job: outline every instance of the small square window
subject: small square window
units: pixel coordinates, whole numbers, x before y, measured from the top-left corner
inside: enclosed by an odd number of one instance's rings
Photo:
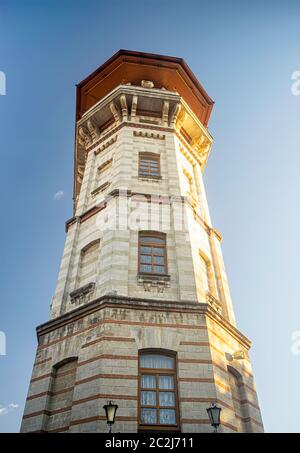
[[[159,178],[160,174],[160,157],[158,154],[148,153],[140,153],[139,158],[139,176],[151,178]]]

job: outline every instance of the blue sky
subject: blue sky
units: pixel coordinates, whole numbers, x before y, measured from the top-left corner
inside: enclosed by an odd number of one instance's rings
[[[0,330],[5,332],[7,340],[7,356],[0,356],[0,432],[18,431],[36,347],[35,326],[47,320],[65,238],[64,223],[72,214],[72,197],[75,85],[114,53],[121,48],[179,56],[186,60],[215,103],[209,129],[216,141],[204,174],[213,223],[223,234],[223,250],[239,329],[253,340],[252,361],[266,431],[300,432],[300,418],[294,416],[300,404],[300,355],[292,354],[291,333],[300,331],[299,227],[300,97],[291,94],[291,74],[300,69],[300,3],[296,1],[201,1],[88,1],[29,1],[0,0],[0,71],[6,72],[6,96],[0,96],[1,208],[1,268]],[[59,191],[63,192],[63,197],[53,197]]]

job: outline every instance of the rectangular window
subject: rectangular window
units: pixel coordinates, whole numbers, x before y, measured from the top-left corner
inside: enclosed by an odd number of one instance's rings
[[[139,423],[141,429],[161,429],[178,430],[178,411],[175,364],[175,357],[170,355],[145,353],[140,355],[139,367],[140,389],[139,402],[140,410]]]
[[[139,156],[139,175],[140,177],[151,178],[159,178],[160,176],[160,157],[158,154],[150,153],[140,153]]]
[[[167,274],[166,244],[165,234],[159,233],[139,233],[139,272],[141,273],[158,274],[162,275]]]

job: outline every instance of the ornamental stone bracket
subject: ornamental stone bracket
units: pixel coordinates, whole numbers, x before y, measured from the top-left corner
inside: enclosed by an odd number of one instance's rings
[[[91,282],[75,290],[70,293],[71,304],[74,304],[75,306],[83,304],[90,302],[91,299],[95,291],[95,282]]]
[[[221,315],[222,315],[222,306],[220,302],[208,291],[206,293],[206,303],[212,307],[215,311]]]
[[[110,146],[114,144],[117,140],[117,135],[116,135],[110,139],[106,141],[95,149],[94,154],[97,155],[102,152]]]
[[[232,355],[232,359],[235,360],[244,360],[246,357],[245,351],[241,350],[239,350],[235,351]]]
[[[173,121],[176,132],[185,146],[186,151],[190,152],[193,157],[197,160],[203,170],[206,164],[209,155],[213,140],[207,129],[196,119],[194,115],[187,106],[184,106],[184,101],[182,100],[181,108],[180,108],[175,116]]]
[[[235,362],[236,364],[236,361],[243,361],[248,358],[248,355],[246,351],[242,349],[238,349],[232,353],[225,353],[225,356],[228,362]]]
[[[114,101],[112,101],[109,106],[115,122],[118,125],[121,121],[121,115],[119,111],[119,109]]]
[[[181,105],[178,101],[178,103],[176,103],[173,109],[173,111],[171,115],[170,123],[170,127],[174,128],[179,115],[181,110]]]
[[[139,286],[143,286],[145,292],[152,292],[163,293],[166,288],[170,287],[170,276],[168,275],[162,276],[150,275],[145,275],[140,273],[137,278],[138,284]]]

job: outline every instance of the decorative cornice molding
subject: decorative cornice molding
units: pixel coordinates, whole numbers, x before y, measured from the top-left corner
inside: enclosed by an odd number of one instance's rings
[[[111,183],[108,181],[107,181],[95,189],[91,192],[91,196],[94,197],[99,193],[102,192],[109,187]]]
[[[124,127],[128,127],[140,129],[155,130],[157,130],[163,132],[174,132],[174,129],[169,127],[164,127],[157,125],[152,125],[136,123],[123,121],[123,122],[117,125],[106,134],[97,141],[91,145],[86,148],[86,153],[90,152],[90,151],[113,135],[117,132]]]
[[[65,232],[67,233],[70,227],[75,224],[79,221],[79,217],[75,216],[72,217],[65,222]]]
[[[95,155],[97,155],[102,152],[110,146],[114,144],[117,140],[117,135],[115,135],[115,136],[106,142],[102,145],[97,148],[94,152]]]
[[[142,131],[133,131],[133,135],[139,137],[149,138],[152,139],[158,139],[163,140],[165,139],[165,135],[163,134],[158,134]]]
[[[102,210],[106,208],[107,204],[105,201],[104,201],[99,204],[93,207],[81,215],[80,214],[79,219],[80,223],[82,223],[87,220],[91,217],[98,213]]]
[[[113,295],[105,295],[103,296],[60,316],[37,327],[37,332],[38,338],[52,331],[89,315],[104,308],[118,308],[154,311],[168,311],[182,313],[192,313],[206,316],[210,318],[231,335],[247,350],[251,348],[251,341],[246,337],[235,327],[226,320],[209,305],[205,303],[190,301],[153,300]]]
[[[77,223],[82,223],[88,219],[102,210],[106,208],[107,205],[108,204],[104,201],[99,204],[93,207],[86,211],[82,214],[78,216],[74,216],[70,219],[66,221],[65,226],[65,231],[68,232],[69,228],[73,225]]]
[[[214,234],[219,241],[223,240],[220,232],[216,229],[211,227],[195,210],[195,205],[191,201],[191,197],[181,196],[176,197],[172,196],[165,196],[151,193],[133,192],[127,189],[126,194],[127,198],[134,197],[141,197],[141,199],[148,202],[164,204],[170,204],[170,205],[174,202],[180,202],[184,203],[191,209],[192,209],[195,220],[202,226],[209,235]],[[66,232],[68,231],[69,227],[78,221],[81,223],[86,219],[96,214],[107,206],[105,199],[99,206],[97,204],[79,216],[75,216],[66,221]],[[109,198],[114,197],[118,197],[120,193],[119,189],[114,189],[106,195]],[[102,185],[101,187],[95,190],[95,195],[101,188],[103,189]]]
[[[152,88],[150,89],[135,85],[127,85],[121,84],[116,87],[104,97],[95,104],[95,105],[85,112],[83,116],[78,120],[77,124],[80,125],[84,124],[87,119],[94,115],[98,111],[106,106],[110,106],[111,102],[115,102],[122,95],[131,96],[146,97],[150,95],[152,98],[157,99],[168,100],[174,102],[178,102],[180,99],[180,95],[174,91],[164,90],[156,88]],[[120,111],[119,113],[120,117],[121,117]]]

